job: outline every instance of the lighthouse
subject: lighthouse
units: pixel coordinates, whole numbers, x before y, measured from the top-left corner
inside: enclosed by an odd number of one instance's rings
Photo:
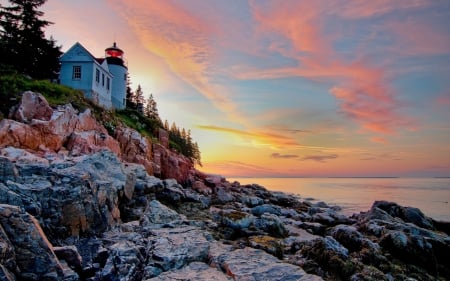
[[[117,109],[124,109],[126,105],[126,96],[127,74],[127,67],[124,62],[124,57],[123,59],[124,52],[119,48],[117,46],[116,42],[114,42],[112,47],[105,49],[105,56],[108,66],[110,73],[113,75],[111,91],[111,97],[112,105]]]

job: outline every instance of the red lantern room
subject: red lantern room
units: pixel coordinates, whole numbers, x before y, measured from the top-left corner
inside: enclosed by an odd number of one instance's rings
[[[119,48],[117,46],[116,42],[114,42],[112,47],[105,49],[105,56],[107,60],[108,64],[113,64],[120,65],[125,67],[123,59],[123,56],[124,52]]]

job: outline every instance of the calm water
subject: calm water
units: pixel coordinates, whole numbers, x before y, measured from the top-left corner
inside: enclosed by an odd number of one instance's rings
[[[318,201],[323,201],[331,205],[337,205],[343,208],[342,212],[347,215],[369,210],[373,202],[377,200],[385,200],[397,202],[399,205],[416,207],[422,210],[428,216],[440,220],[450,221],[450,178],[227,178],[231,182],[235,180],[243,184],[247,184],[256,183],[274,191],[280,191],[297,194],[304,198],[312,198]]]

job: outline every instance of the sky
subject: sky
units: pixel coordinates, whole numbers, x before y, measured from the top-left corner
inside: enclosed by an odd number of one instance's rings
[[[114,41],[125,52],[133,89],[140,83],[146,96],[154,94],[161,118],[189,130],[201,149],[203,166],[200,170],[229,177],[274,177],[385,176],[417,177],[426,176],[450,176],[450,1],[444,0],[350,0],[293,0],[232,0],[228,1],[218,0],[95,0],[50,0],[40,9],[45,12],[44,18],[55,23],[46,29],[46,36],[52,35],[64,52],[78,41],[99,58]]]

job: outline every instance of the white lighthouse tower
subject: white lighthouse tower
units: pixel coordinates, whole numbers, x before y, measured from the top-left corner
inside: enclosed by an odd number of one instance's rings
[[[127,66],[125,65],[123,56],[124,52],[119,48],[117,46],[115,41],[112,47],[105,49],[105,55],[108,66],[110,72],[113,76],[112,83],[111,100],[114,108],[119,109],[124,109],[126,105],[126,95],[127,73]]]

